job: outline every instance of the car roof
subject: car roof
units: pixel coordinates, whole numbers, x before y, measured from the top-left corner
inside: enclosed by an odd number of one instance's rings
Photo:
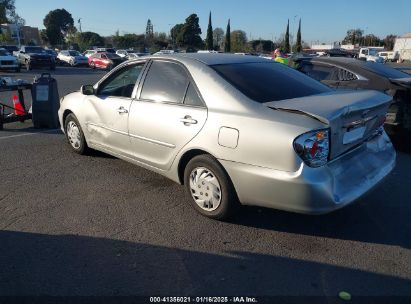
[[[175,59],[184,63],[188,63],[194,60],[202,63],[206,65],[220,65],[225,64],[248,63],[264,63],[268,62],[267,59],[256,57],[258,56],[238,55],[223,53],[178,53],[174,54],[167,54],[155,55],[151,58],[168,58]]]

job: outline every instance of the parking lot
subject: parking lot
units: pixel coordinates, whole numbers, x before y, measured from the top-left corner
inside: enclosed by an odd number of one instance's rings
[[[33,129],[30,120],[23,123],[7,124],[0,137],[0,295],[98,295],[191,296],[195,295],[212,296],[337,296],[342,290],[350,293],[355,301],[360,296],[386,296],[383,301],[394,297],[411,296],[411,207],[409,195],[411,180],[411,154],[398,152],[396,169],[377,189],[353,205],[328,215],[308,216],[261,208],[245,207],[229,222],[219,222],[202,217],[189,205],[184,188],[156,174],[102,153],[83,156],[73,153],[60,130]],[[85,68],[58,67],[52,74],[57,80],[61,96],[80,88],[81,84],[95,83],[105,73]],[[36,70],[8,75],[30,80],[46,71]]]

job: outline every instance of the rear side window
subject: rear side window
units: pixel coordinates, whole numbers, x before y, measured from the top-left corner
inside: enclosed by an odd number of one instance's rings
[[[197,92],[195,88],[192,83],[189,83],[187,90],[187,92],[184,100],[184,104],[188,105],[197,106],[204,106],[204,105]]]
[[[224,78],[245,95],[251,99],[261,103],[295,98],[318,94],[331,91],[331,89],[317,81],[301,73],[282,64],[273,62],[262,62],[260,63],[246,63],[218,65],[210,66],[215,70]]]
[[[189,80],[186,72],[183,67],[176,63],[156,60],[152,64],[145,79],[141,94],[140,99],[151,100],[159,102],[178,103],[183,103],[184,98]]]
[[[332,80],[332,76],[334,68],[330,66],[317,65],[309,64],[303,64],[302,68],[301,66],[301,71],[308,76],[318,81],[327,80]]]

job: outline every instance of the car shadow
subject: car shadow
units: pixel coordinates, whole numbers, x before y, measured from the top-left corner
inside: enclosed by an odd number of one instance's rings
[[[257,296],[321,296],[324,298],[301,298],[296,302],[288,297],[282,303],[342,303],[337,298],[340,291],[348,291],[353,297],[351,303],[387,303],[387,299],[393,300],[395,296],[411,296],[410,281],[403,278],[322,263],[256,253],[239,251],[213,253],[118,240],[76,235],[55,235],[7,231],[0,231],[0,243],[2,247],[0,254],[0,296],[134,296]],[[389,298],[362,298],[358,296],[392,296]],[[274,303],[272,299],[262,299],[257,303]]]
[[[379,244],[393,245],[411,249],[411,206],[409,198],[409,188],[411,177],[411,155],[399,153],[397,157],[397,165],[393,172],[373,191],[353,204],[329,214],[321,215],[303,215],[263,208],[251,207],[242,207],[231,221],[234,224],[264,229],[305,235],[326,237],[336,239],[348,240]]]

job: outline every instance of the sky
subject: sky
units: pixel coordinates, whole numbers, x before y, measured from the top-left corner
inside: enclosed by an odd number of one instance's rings
[[[104,0],[44,0],[40,1],[26,0],[15,0],[16,12],[26,20],[26,25],[43,28],[43,19],[49,11],[59,8],[64,8],[71,14],[78,28],[77,20],[81,17],[82,31],[92,31],[104,36],[112,35],[119,29],[120,34],[129,33],[144,34],[148,18],[153,22],[155,32],[164,32],[168,33],[175,24],[182,23],[190,14],[194,13],[198,15],[203,38],[205,38],[207,29],[209,12],[211,11],[213,28],[220,27],[225,31],[228,19],[231,19],[231,30],[242,30],[246,32],[249,40],[262,39],[276,40],[285,32],[288,18],[290,22],[290,34],[297,32],[299,18],[302,23],[302,40],[308,43],[331,43],[335,41],[340,41],[345,37],[347,30],[354,28],[362,28],[366,34],[372,33],[382,38],[389,34],[402,35],[411,31],[411,0],[357,0],[329,1],[319,0],[304,1],[250,0],[121,0],[116,1]]]

